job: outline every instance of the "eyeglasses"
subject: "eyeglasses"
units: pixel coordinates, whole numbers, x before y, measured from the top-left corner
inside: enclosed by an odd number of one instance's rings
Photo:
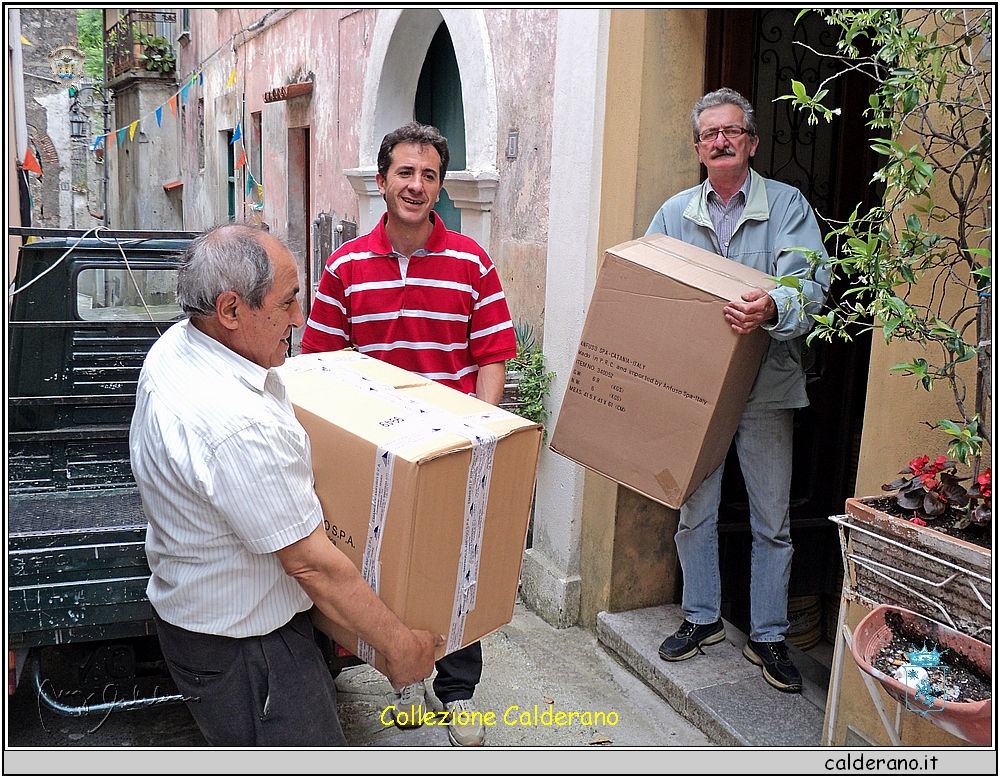
[[[741,127],[725,127],[727,128],[709,130],[699,133],[698,138],[699,142],[707,143],[714,142],[720,133],[724,135],[727,139],[735,139],[744,134],[751,134],[748,129]]]

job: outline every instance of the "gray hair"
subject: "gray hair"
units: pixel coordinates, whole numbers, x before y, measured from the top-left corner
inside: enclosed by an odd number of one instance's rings
[[[422,146],[431,145],[438,151],[440,159],[440,181],[444,181],[450,159],[447,139],[440,132],[436,127],[413,121],[389,133],[383,138],[377,158],[378,173],[385,178],[392,163],[392,151],[395,145],[402,143],[417,143]]]
[[[698,142],[700,115],[707,109],[727,104],[734,105],[741,109],[743,114],[743,125],[748,131],[751,136],[756,136],[757,132],[754,109],[750,102],[739,93],[727,87],[723,87],[705,95],[697,101],[692,111],[691,118],[695,141]]]
[[[218,295],[228,291],[236,292],[252,309],[260,309],[274,279],[274,268],[270,257],[261,239],[267,232],[245,225],[224,224],[208,231],[191,242],[183,254],[177,280],[177,301],[186,315],[196,318],[213,316]]]

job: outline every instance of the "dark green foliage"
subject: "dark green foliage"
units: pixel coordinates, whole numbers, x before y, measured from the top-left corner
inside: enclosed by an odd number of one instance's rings
[[[99,82],[103,81],[103,47],[102,12],[100,8],[77,9],[78,35],[78,47],[87,55],[84,65],[84,69],[88,76]]]
[[[146,70],[167,73],[174,71],[176,63],[176,55],[166,38],[139,32],[138,41],[143,47],[143,51],[138,58]]]
[[[544,426],[547,422],[548,412],[544,405],[544,400],[549,394],[551,381],[555,376],[555,372],[546,372],[544,356],[539,348],[535,343],[531,326],[519,320],[515,325],[515,335],[517,342],[517,354],[514,359],[508,361],[507,366],[508,373],[520,374],[517,395],[517,414]]]

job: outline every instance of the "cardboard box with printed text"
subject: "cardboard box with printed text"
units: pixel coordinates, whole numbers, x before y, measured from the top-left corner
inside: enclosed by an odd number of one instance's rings
[[[765,274],[715,254],[660,234],[617,245],[606,252],[591,300],[574,364],[550,445],[551,450],[671,508],[678,508],[724,460],[770,338],[761,328],[747,335],[737,335],[724,318],[723,307],[752,288],[772,289],[774,285]]]
[[[474,642],[511,621],[527,530],[542,431],[537,424],[409,372],[352,351],[297,356],[279,369],[298,419],[310,437],[316,491],[322,505],[328,538],[353,561],[382,599],[407,626],[445,634],[450,644],[438,649],[437,657]],[[314,623],[328,636],[382,670],[383,659],[345,629],[313,609]]]

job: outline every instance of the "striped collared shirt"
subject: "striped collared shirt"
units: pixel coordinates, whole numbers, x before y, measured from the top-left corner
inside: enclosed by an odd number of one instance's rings
[[[298,422],[279,376],[245,359],[195,328],[188,320],[173,325],[151,348],[140,374],[130,436],[131,463],[147,518],[146,552],[152,574],[146,589],[150,602],[165,621],[191,631],[239,638],[270,633],[312,604],[296,580],[287,575],[274,552],[310,534],[322,521],[322,510],[314,490],[309,439]]]
[[[751,177],[748,171],[745,179],[741,187],[725,205],[721,197],[713,188],[710,181],[706,180],[708,212],[720,244],[723,255],[728,257],[730,243],[740,218],[745,208],[750,189]]]
[[[479,367],[515,357],[516,347],[511,319],[497,271],[485,251],[472,238],[447,230],[437,217],[428,244],[403,263],[392,247],[382,219],[373,231],[341,246],[327,261],[302,339],[302,353],[337,350],[352,346],[362,352],[471,395],[475,393]]]

